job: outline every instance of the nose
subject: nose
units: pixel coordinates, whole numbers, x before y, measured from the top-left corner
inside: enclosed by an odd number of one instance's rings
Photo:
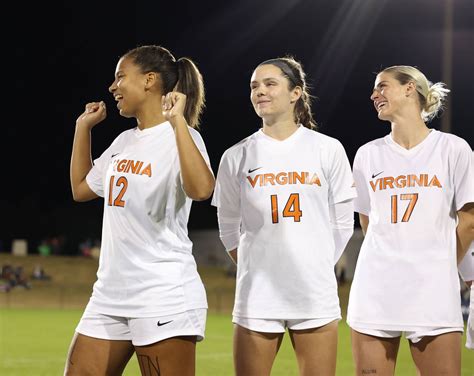
[[[261,97],[261,96],[265,95],[265,89],[264,85],[260,85],[255,89],[255,93],[257,97]]]
[[[112,93],[116,90],[116,86],[115,81],[109,86],[108,90],[111,94]]]
[[[371,100],[374,101],[379,97],[379,93],[377,89],[373,89],[373,91],[370,97]]]

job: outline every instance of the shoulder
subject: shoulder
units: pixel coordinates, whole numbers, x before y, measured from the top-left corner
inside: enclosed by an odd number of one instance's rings
[[[255,134],[253,134],[249,136],[236,143],[224,151],[223,156],[222,154],[222,159],[234,159],[240,157],[248,146],[253,143],[255,138]]]
[[[434,130],[438,136],[439,140],[443,141],[442,142],[451,146],[455,149],[458,150],[463,150],[468,151],[471,153],[473,153],[472,149],[468,142],[463,138],[451,133],[448,133],[440,131]]]
[[[124,144],[128,142],[128,140],[129,140],[134,137],[135,128],[131,128],[133,129],[128,129],[122,132],[112,141],[111,146],[115,146]]]
[[[305,134],[305,139],[308,139],[314,142],[323,147],[330,148],[340,149],[344,149],[342,142],[336,138],[312,129],[304,128],[303,131]]]
[[[356,155],[361,155],[365,153],[372,152],[376,151],[375,150],[383,148],[387,146],[387,144],[385,138],[391,136],[387,136],[383,137],[372,140],[367,142],[359,147],[356,152]]]
[[[319,148],[322,153],[328,155],[328,154],[333,155],[341,156],[346,154],[345,148],[340,140],[336,138],[319,132],[311,129],[305,128],[304,133],[305,131],[305,139],[308,140]]]

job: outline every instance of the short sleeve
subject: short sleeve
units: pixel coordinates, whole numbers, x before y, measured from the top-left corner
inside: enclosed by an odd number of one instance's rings
[[[454,178],[454,186],[455,192],[454,197],[456,210],[460,210],[466,203],[474,202],[474,153],[470,148],[466,141],[462,140],[462,146],[459,151],[457,158],[453,176]]]
[[[196,146],[209,167],[211,167],[210,160],[204,141],[200,133],[194,129],[190,127],[190,133]]]
[[[104,180],[111,157],[111,153],[110,148],[103,152],[101,156],[93,161],[93,167],[89,172],[86,177],[86,181],[92,191],[101,197],[104,197]]]
[[[211,204],[219,208],[223,208],[227,211],[240,215],[240,188],[238,174],[238,163],[235,163],[234,159],[227,150],[223,155],[220,162],[217,175],[215,188]]]
[[[330,161],[330,167],[328,177],[327,177],[329,185],[329,203],[334,204],[348,200],[356,197],[356,192],[350,164],[346,153],[342,143],[336,140],[334,146],[333,157]]]
[[[359,148],[355,156],[353,166],[353,174],[355,185],[357,192],[357,196],[354,201],[354,211],[364,215],[368,216],[370,211],[370,198],[364,172],[364,166],[367,164],[364,160],[364,152]]]
[[[89,172],[86,177],[86,181],[92,191],[101,197],[104,197],[104,187],[107,171],[112,160],[114,156],[119,154],[122,150],[122,146],[126,138],[126,134],[128,134],[128,130],[119,135],[112,143],[100,156],[100,157],[94,160],[92,169]]]

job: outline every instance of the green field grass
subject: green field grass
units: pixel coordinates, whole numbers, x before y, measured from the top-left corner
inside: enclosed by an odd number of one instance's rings
[[[75,327],[83,310],[75,309],[0,309],[0,376],[48,376],[61,375],[70,341]],[[232,329],[231,318],[229,314],[215,314],[210,313],[208,317],[205,340],[197,344],[197,376],[222,376],[233,375],[232,356]],[[353,375],[353,367],[350,349],[349,330],[345,322],[341,320],[339,328],[339,338],[337,364],[337,376]],[[287,376],[298,375],[296,362],[289,338],[286,334],[283,343],[274,365],[272,375],[279,376]],[[396,375],[415,375],[416,373],[410,357],[407,343],[405,339],[401,345],[397,366]],[[464,348],[463,353],[463,376],[472,376],[474,372],[474,353]],[[132,358],[124,373],[125,376],[131,376],[140,375],[136,359]]]
[[[33,281],[31,290],[15,289],[7,293],[0,293],[0,376],[61,376],[67,352],[75,327],[89,298],[96,276],[97,260],[80,257],[51,256],[43,257],[32,255],[25,257],[15,257],[10,254],[0,253],[0,264],[22,265],[29,276],[35,264],[41,264],[52,278],[48,281]],[[200,274],[206,287],[209,309],[205,340],[197,344],[197,376],[233,376],[232,353],[232,326],[230,313],[232,308],[235,285],[235,278],[229,277],[224,269],[215,267],[202,267],[198,265]],[[340,321],[337,366],[337,376],[354,375],[350,344],[349,329],[344,318]],[[288,337],[286,334],[274,365],[272,376],[290,376],[298,374],[296,360]],[[396,370],[396,376],[411,376],[416,374],[409,352],[407,341],[402,340]],[[474,351],[467,350],[463,345],[462,360],[462,376],[474,376]],[[350,283],[339,285],[339,295],[343,316],[346,311]],[[132,358],[123,375],[127,376],[140,375],[136,359]]]

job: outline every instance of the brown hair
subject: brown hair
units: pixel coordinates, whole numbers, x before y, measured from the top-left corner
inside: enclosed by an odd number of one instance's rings
[[[302,94],[295,105],[294,113],[295,121],[310,129],[317,129],[317,124],[312,115],[311,104],[313,96],[309,94],[308,86],[306,82],[306,76],[301,63],[296,60],[291,56],[285,56],[264,61],[257,66],[268,65],[273,65],[277,67],[282,71],[284,76],[289,80],[289,89],[291,90],[298,86],[302,89]]]
[[[196,65],[190,58],[184,57],[176,60],[169,50],[161,46],[153,45],[146,45],[137,47],[127,52],[123,57],[131,58],[136,65],[139,66],[143,73],[150,72],[155,72],[160,74],[163,94],[176,90],[186,95],[186,104],[184,112],[184,116],[189,125],[194,128],[199,128],[199,124],[201,115],[205,106],[205,96],[203,80],[202,76]]]

